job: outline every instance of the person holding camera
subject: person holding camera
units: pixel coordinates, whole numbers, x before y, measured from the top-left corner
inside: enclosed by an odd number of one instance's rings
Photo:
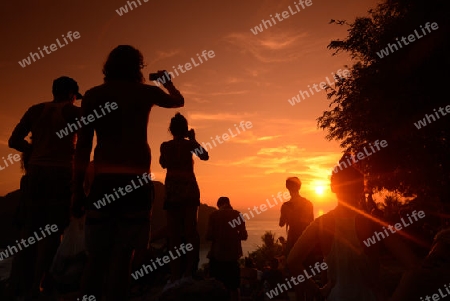
[[[196,259],[198,256],[199,236],[197,230],[197,213],[200,202],[200,193],[194,172],[192,155],[195,153],[200,159],[205,161],[209,159],[208,152],[195,140],[195,133],[193,129],[188,130],[188,123],[185,117],[178,112],[171,120],[169,130],[173,136],[173,140],[167,141],[162,143],[160,149],[160,165],[167,170],[165,181],[165,186],[166,192],[165,197],[164,208],[167,212],[167,222],[169,241],[169,249],[172,250],[183,243],[187,244],[190,243],[194,246],[194,250],[186,253],[186,265],[183,274],[181,270],[181,263],[179,258],[175,259],[170,262],[171,272],[171,278],[165,288],[166,289],[177,285],[182,275],[183,277],[182,281],[191,282]],[[183,237],[186,241],[181,241]]]
[[[170,80],[163,85],[168,94],[158,87],[144,84],[144,78],[142,72],[144,65],[143,55],[139,50],[129,45],[120,45],[111,51],[103,67],[104,83],[85,92],[81,108],[83,117],[90,117],[89,122],[80,129],[75,156],[74,190],[72,212],[75,217],[82,216],[86,210],[86,247],[88,254],[88,261],[82,285],[82,295],[93,295],[99,300],[122,301],[127,299],[130,276],[130,267],[133,254],[146,249],[149,242],[150,218],[154,193],[153,182],[147,177],[150,173],[151,157],[147,131],[150,112],[153,106],[168,108],[184,107],[184,98]],[[83,187],[93,145],[94,132],[97,138],[93,162],[94,176],[87,199]],[[102,199],[104,206],[95,206]]]

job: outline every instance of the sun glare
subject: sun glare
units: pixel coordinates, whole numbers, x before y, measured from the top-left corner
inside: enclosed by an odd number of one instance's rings
[[[316,194],[321,195],[323,195],[325,190],[325,187],[323,186],[316,186],[315,189]]]

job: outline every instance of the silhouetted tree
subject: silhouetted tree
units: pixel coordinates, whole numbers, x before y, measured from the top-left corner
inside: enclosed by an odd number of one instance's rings
[[[318,120],[318,126],[328,132],[327,136],[328,140],[338,140],[346,151],[358,152],[363,147],[377,140],[387,140],[388,146],[359,162],[362,169],[368,177],[370,187],[395,191],[408,196],[415,195],[447,202],[450,198],[449,190],[450,182],[450,116],[440,116],[419,129],[413,124],[425,118],[425,114],[435,115],[434,109],[445,108],[450,103],[444,89],[450,81],[449,69],[450,65],[449,53],[450,49],[449,10],[447,0],[388,0],[369,11],[367,17],[356,18],[353,23],[333,20],[329,22],[349,27],[347,37],[343,40],[332,41],[328,47],[334,51],[333,55],[343,52],[348,53],[355,62],[351,69],[352,75],[348,78],[341,78],[334,88],[328,88],[328,98],[332,100],[329,108]],[[423,37],[399,48],[397,40],[415,33],[414,29]],[[424,35],[421,28],[428,22],[438,24],[438,29]],[[388,47],[388,43],[395,44],[398,50],[391,51],[389,55],[381,55],[380,51]]]
[[[275,258],[283,255],[282,250],[282,245],[276,241],[276,237],[274,233],[270,231],[266,231],[261,237],[263,243],[261,246],[257,246],[257,249],[249,254],[249,257],[253,260],[255,264],[258,269],[262,269],[266,264],[268,262]]]

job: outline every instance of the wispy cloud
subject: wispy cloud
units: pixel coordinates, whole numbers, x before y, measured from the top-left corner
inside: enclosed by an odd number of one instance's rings
[[[249,120],[250,117],[255,115],[254,114],[244,113],[239,114],[223,113],[210,114],[206,113],[202,113],[198,112],[200,113],[189,113],[189,120],[196,121],[204,121],[202,120],[211,121],[224,121],[235,122],[239,122],[243,120]]]
[[[293,144],[285,144],[272,147],[262,147],[256,151],[256,154],[237,159],[223,160],[212,164],[219,166],[231,166],[255,169],[259,169],[258,174],[296,174],[311,179],[322,179],[326,178],[331,174],[331,170],[340,154],[333,152],[312,152]]]
[[[223,38],[228,43],[236,47],[244,54],[248,53],[259,61],[266,63],[288,62],[296,60],[302,56],[303,48],[299,46],[308,44],[309,36],[307,32],[299,33],[290,32],[287,30],[280,31],[273,28],[271,33],[269,31],[263,36],[254,36],[248,33],[232,33]]]
[[[168,51],[157,51],[156,53],[156,57],[148,64],[153,64],[161,60],[167,59],[168,58],[173,57],[181,53],[181,51],[179,50],[170,50]]]

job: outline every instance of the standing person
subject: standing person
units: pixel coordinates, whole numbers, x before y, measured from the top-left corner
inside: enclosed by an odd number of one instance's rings
[[[238,262],[239,258],[243,255],[241,243],[242,240],[247,240],[248,236],[246,229],[244,220],[240,212],[231,208],[229,197],[220,197],[217,202],[217,207],[220,209],[210,214],[207,231],[207,240],[212,241],[211,248],[208,257],[210,260],[210,275],[223,283],[231,294],[231,300],[235,301],[240,300],[240,295],[239,291],[240,283],[240,267]],[[229,222],[234,221],[243,221],[233,226]]]
[[[299,191],[300,191],[302,183],[298,177],[289,177],[286,181],[286,187],[290,193],[291,199],[281,205],[280,214],[279,226],[282,227],[286,225],[287,235],[287,240],[285,248],[285,259],[288,256],[290,251],[307,226],[314,220],[313,207],[312,203],[308,200],[300,195]],[[297,300],[302,300],[311,301],[313,296],[308,296],[307,292],[301,287],[297,287],[296,292]],[[311,254],[305,261],[306,267],[310,263],[314,263],[315,254]],[[289,271],[287,271],[289,275]]]
[[[135,250],[141,250],[147,247],[149,236],[150,213],[154,194],[153,184],[149,176],[150,170],[151,156],[147,133],[149,114],[154,105],[166,108],[175,108],[184,106],[184,98],[170,80],[164,84],[169,94],[157,87],[144,84],[144,78],[141,71],[144,66],[143,57],[140,51],[129,45],[120,45],[111,51],[103,67],[104,83],[87,91],[82,106],[82,116],[89,119],[80,130],[76,149],[73,206],[73,215],[82,216],[86,209],[86,247],[88,254],[88,260],[82,285],[82,295],[93,295],[99,300],[126,300],[131,273],[130,268],[132,257]],[[97,137],[97,143],[94,154],[94,178],[87,199],[84,194],[83,184],[92,148],[94,131]],[[158,71],[162,77],[165,71]]]
[[[380,286],[379,271],[379,260],[380,246],[383,242],[388,250],[408,268],[413,268],[417,262],[416,256],[402,243],[397,234],[390,235],[378,243],[368,247],[362,242],[373,235],[375,231],[381,232],[382,222],[377,223],[364,212],[356,207],[364,193],[364,176],[352,166],[350,166],[331,175],[331,190],[337,195],[338,203],[336,208],[316,219],[303,233],[292,249],[287,260],[288,266],[293,275],[304,275],[304,269],[308,269],[303,263],[308,254],[312,252],[316,242],[320,242],[321,251],[324,257],[328,279],[326,285],[320,289],[316,283],[310,278],[298,286],[306,285],[307,289],[316,295],[320,294],[329,301],[373,301],[384,300],[384,293]],[[345,154],[340,162],[347,160]]]
[[[178,112],[171,120],[169,131],[173,136],[173,140],[162,143],[160,149],[160,165],[167,170],[165,181],[165,190],[166,188],[164,207],[166,212],[169,242],[169,249],[172,250],[183,243],[182,238],[185,239],[184,243],[190,243],[194,246],[194,250],[186,254],[186,268],[181,272],[181,259],[179,258],[170,262],[171,272],[171,278],[165,288],[166,290],[178,284],[178,281],[182,276],[184,281],[192,282],[192,274],[195,268],[199,251],[199,237],[197,229],[197,214],[200,203],[200,193],[194,172],[193,165],[193,154],[198,155],[201,160],[209,160],[208,152],[196,141],[194,129],[188,130],[188,123],[185,117]]]
[[[60,237],[65,227],[69,224],[72,170],[73,156],[75,147],[76,127],[69,132],[66,127],[80,116],[80,108],[74,106],[75,99],[82,99],[77,82],[71,78],[64,76],[54,80],[52,89],[53,101],[38,104],[29,108],[13,131],[9,141],[9,146],[23,153],[23,164],[26,174],[21,181],[21,189],[24,194],[21,199],[20,210],[18,214],[18,223],[21,227],[21,238],[26,240],[42,227],[46,225],[57,225],[58,232],[53,234],[18,252],[13,264],[12,279],[15,286],[15,296],[28,298],[37,297],[40,293],[40,286],[42,281],[43,294],[51,292],[51,279],[49,275],[49,269],[60,242]],[[58,136],[65,127],[67,135]],[[25,139],[31,132],[31,144]]]
[[[306,227],[314,220],[313,207],[312,203],[308,200],[300,195],[299,191],[302,184],[298,177],[291,177],[286,180],[286,187],[290,194],[291,198],[288,202],[283,203],[280,210],[281,212],[279,223],[280,228],[286,226],[287,233],[286,254],[289,254],[291,249]]]

